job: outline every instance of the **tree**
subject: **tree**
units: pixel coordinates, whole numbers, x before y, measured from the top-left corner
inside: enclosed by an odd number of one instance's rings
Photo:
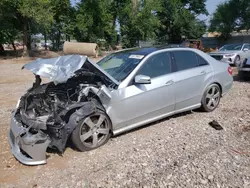
[[[24,40],[23,38],[24,43],[27,47],[29,50],[31,47],[31,42],[30,38],[31,36],[31,32],[30,28],[32,23],[41,25],[45,28],[52,23],[53,19],[53,14],[52,10],[51,1],[49,0],[38,0],[34,1],[26,0],[18,0],[20,1],[11,0],[15,5],[20,16],[18,19],[22,22]]]
[[[185,38],[200,38],[205,31],[206,27],[204,22],[197,19],[197,16],[201,14],[207,14],[207,11],[205,7],[205,0],[194,1],[188,0],[161,0],[161,9],[157,13],[158,18],[160,21],[161,25],[159,29],[158,37],[158,41],[161,42],[179,43]]]
[[[103,0],[105,1],[98,0],[94,1],[90,0],[84,0],[79,3],[77,8],[76,19],[75,38],[79,41],[91,42],[95,42],[99,39],[105,39],[112,47],[116,42],[116,38],[117,34],[116,30],[117,23],[120,27],[120,30],[122,38],[122,42],[123,46],[128,47],[136,46],[139,40],[143,40],[154,37],[156,35],[156,31],[159,24],[159,22],[155,13],[158,7],[158,1],[148,0],[147,1],[143,0]]]
[[[206,0],[182,0],[181,2],[184,7],[193,14],[197,15],[195,16],[202,14],[203,14],[207,15],[208,13],[206,7]]]
[[[92,42],[105,41],[110,46],[114,46],[117,41],[117,33],[116,29],[118,26],[122,39],[122,45],[125,47],[132,47],[137,46],[140,40],[157,39],[162,42],[168,41],[173,42],[180,42],[184,36],[190,38],[197,38],[201,36],[205,29],[205,23],[197,19],[197,15],[206,14],[205,0],[112,0],[81,0],[76,7],[71,7],[70,0],[0,0],[0,44],[13,42],[22,32],[24,44],[30,49],[31,39],[31,34],[43,33],[46,42],[48,37],[52,41],[54,49],[58,50],[62,39],[70,40],[72,35],[78,42]],[[242,23],[249,24],[249,14],[246,10],[239,19]],[[248,0],[244,0],[245,5],[249,5],[245,2]]]
[[[30,37],[32,33],[31,29],[33,25],[46,27],[48,25],[53,21],[53,13],[51,10],[51,4],[50,0],[38,0],[34,1],[26,0],[18,0],[20,1],[12,0],[1,0],[0,8],[1,12],[1,24],[3,28],[2,30],[1,28],[2,38],[5,42],[9,42],[9,40],[14,40],[16,35],[21,31],[23,34],[23,38],[24,46],[25,44],[29,50],[31,41]]]
[[[228,39],[231,35],[231,33],[234,29],[239,28],[240,28],[240,24],[243,22],[240,22],[240,11],[243,11],[241,10],[240,9],[241,5],[240,0],[232,0],[218,5],[216,10],[212,17],[212,18],[210,22],[210,26],[209,31],[216,31],[221,33],[221,38],[226,39]]]
[[[95,0],[97,1],[89,0],[82,0],[78,5],[76,15],[76,20],[75,37],[78,41],[91,42],[97,42],[99,38],[100,39],[105,39],[110,45],[114,42],[116,38],[116,34],[115,29],[113,25],[114,23],[112,13],[108,10],[110,10],[111,2],[108,0]]]
[[[209,30],[212,31],[216,31],[221,33],[220,38],[225,39],[225,40],[231,37],[231,32],[236,31],[245,30],[243,29],[249,30],[250,28],[250,1],[248,0],[229,0],[228,2],[222,3],[218,5],[216,10],[212,17],[211,21],[210,22],[210,26]]]
[[[8,1],[4,0],[0,2],[0,42],[0,51],[4,51],[3,44],[8,43],[13,43],[14,41],[18,36],[20,32],[19,30],[20,26],[20,24],[19,24],[15,14],[13,14],[13,8],[10,1]],[[14,45],[13,46],[14,48]]]
[[[133,47],[137,45],[139,40],[145,40],[155,38],[160,23],[157,17],[156,13],[160,7],[160,5],[158,0],[136,1],[131,1],[129,0],[123,4],[123,8],[119,14],[118,20],[120,24],[122,39],[122,43],[124,47]]]
[[[238,11],[240,11],[239,22],[241,23],[240,25],[240,29],[244,29],[249,30],[250,28],[250,1],[248,0],[244,0],[240,1],[239,9],[240,8]]]
[[[52,12],[54,13],[53,17],[54,23],[53,21],[53,25],[50,30],[50,38],[53,42],[53,48],[57,50],[59,50],[60,43],[63,33],[65,36],[66,40],[70,40],[70,37],[73,33],[73,25],[72,25],[74,22],[74,8],[72,8],[70,4],[70,0],[53,0],[52,2],[51,0]]]

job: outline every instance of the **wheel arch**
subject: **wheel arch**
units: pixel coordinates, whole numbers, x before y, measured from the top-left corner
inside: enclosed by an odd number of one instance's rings
[[[71,135],[70,137],[73,143],[79,151],[88,151],[96,148],[99,147],[107,142],[112,134],[112,123],[110,118],[106,112],[101,106],[100,103],[98,103],[94,102],[93,106],[94,106],[92,113],[87,113],[85,117],[80,118],[78,122],[75,122],[75,127],[71,133]],[[96,141],[95,145],[91,146],[84,145],[84,142],[82,142],[79,135],[81,131],[81,125],[85,120],[87,118],[93,115],[95,116],[97,113],[98,115],[103,114],[105,117],[105,119],[108,123],[109,127],[109,131],[105,134],[105,138],[103,139],[102,140],[101,144],[98,144],[99,141]],[[95,135],[96,139],[98,140],[98,135]],[[94,136],[93,132],[92,131],[92,136]],[[93,138],[92,143],[94,139],[95,138]],[[75,115],[73,114],[72,114],[73,116]],[[76,118],[74,117],[73,117],[74,119]],[[90,131],[89,129],[88,132]]]
[[[96,96],[94,99],[103,112],[105,112],[105,113],[109,119],[109,120],[111,123],[111,132],[113,136],[113,122],[110,116],[110,115],[107,110],[103,105],[100,98],[98,97],[100,96]]]
[[[223,92],[222,85],[216,80],[212,80],[214,81],[210,82],[203,88],[202,95],[203,97],[203,95],[206,91],[209,86],[213,84],[215,84],[219,86],[221,93],[221,97]]]
[[[221,84],[218,82],[214,82],[209,85],[214,84],[215,84],[219,86],[221,93],[221,97],[223,92]]]

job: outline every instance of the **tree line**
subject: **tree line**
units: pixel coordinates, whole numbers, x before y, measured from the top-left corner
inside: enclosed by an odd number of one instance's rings
[[[198,19],[199,15],[207,15],[208,13],[206,9],[205,0],[82,0],[78,2],[73,6],[69,0],[0,0],[0,47],[6,43],[12,44],[16,40],[22,40],[27,49],[31,49],[31,36],[35,34],[43,34],[45,41],[50,40],[54,45],[55,49],[59,49],[60,41],[65,40],[69,41],[75,39],[80,42],[93,42],[104,41],[109,46],[114,47],[120,40],[123,47],[133,47],[137,45],[139,40],[147,40],[152,39],[160,43],[179,43],[185,38],[199,38],[206,30],[206,24],[202,20]]]
[[[215,31],[221,33],[221,38],[225,40],[226,40],[231,37],[231,33],[234,31],[249,30],[250,28],[250,0],[229,0],[225,2],[218,5],[216,10],[212,16],[212,18],[210,21],[210,26],[209,30],[211,31]]]

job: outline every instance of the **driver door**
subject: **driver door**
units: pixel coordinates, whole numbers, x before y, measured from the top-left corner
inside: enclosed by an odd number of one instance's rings
[[[127,87],[122,89],[118,90],[119,94],[120,95],[116,97],[122,97],[112,103],[112,115],[116,122],[113,121],[114,129],[118,129],[127,126],[131,126],[141,124],[149,121],[153,121],[173,111],[175,107],[175,97],[173,88],[174,82],[174,76],[172,72],[170,53],[166,52],[161,52],[150,57],[142,66],[139,70],[136,75],[143,75],[148,76],[152,79],[150,84],[143,84],[133,83]]]

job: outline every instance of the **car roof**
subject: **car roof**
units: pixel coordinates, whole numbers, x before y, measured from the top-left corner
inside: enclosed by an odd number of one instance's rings
[[[179,48],[177,49],[184,48],[182,49],[188,48],[180,45],[178,47],[175,43],[175,45],[163,45],[150,47],[136,48],[125,49],[117,52],[117,53],[122,52],[126,52],[130,54],[140,55],[144,55],[145,56],[157,51],[167,49]]]

